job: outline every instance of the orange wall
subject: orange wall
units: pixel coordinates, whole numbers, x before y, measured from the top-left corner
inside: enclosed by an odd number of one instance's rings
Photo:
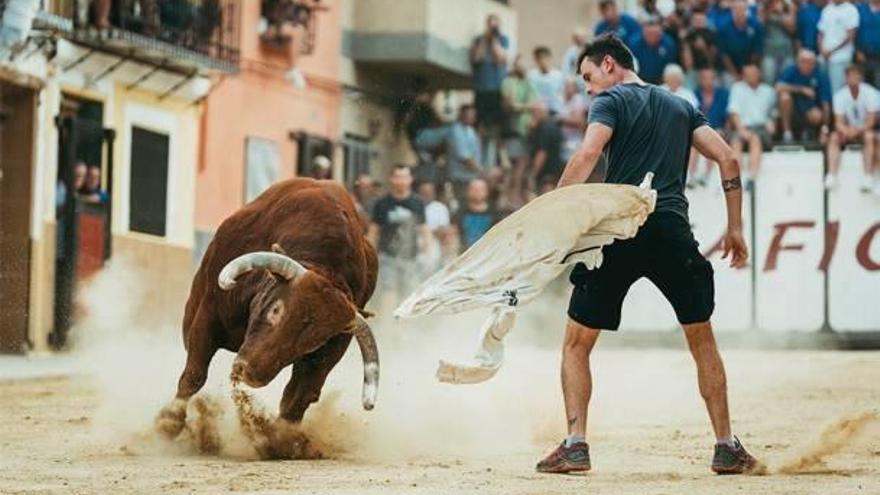
[[[328,8],[317,13],[317,37],[314,53],[304,56],[292,56],[262,49],[257,31],[260,13],[258,1],[242,2],[241,70],[239,74],[226,76],[216,85],[206,102],[203,129],[202,157],[197,180],[196,229],[213,230],[228,216],[243,205],[245,141],[248,136],[272,140],[278,145],[281,155],[281,179],[292,177],[296,169],[297,144],[289,138],[290,131],[301,131],[335,141],[340,139],[342,92],[339,76],[339,57],[341,41],[339,0],[325,0],[320,3]],[[296,89],[283,75],[291,66],[291,62],[301,69],[307,81],[306,89]]]

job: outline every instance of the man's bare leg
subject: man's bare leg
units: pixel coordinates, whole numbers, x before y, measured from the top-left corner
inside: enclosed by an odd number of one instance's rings
[[[728,405],[726,376],[722,360],[717,348],[710,322],[683,325],[683,327],[689,348],[697,367],[699,389],[707,408],[715,435],[717,440],[728,440],[731,436],[731,431]]]
[[[561,372],[561,377],[569,435],[581,437],[585,437],[586,430],[588,405],[592,389],[592,382],[589,357],[598,338],[600,331],[582,325],[569,319],[566,326]]]

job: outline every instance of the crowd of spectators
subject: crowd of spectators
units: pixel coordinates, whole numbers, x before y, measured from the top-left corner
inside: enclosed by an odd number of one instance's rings
[[[854,4],[846,0],[693,0],[643,0],[639,9],[631,14],[621,12],[614,0],[601,0],[593,37],[614,32],[633,52],[640,77],[687,100],[702,112],[741,158],[745,186],[751,190],[759,179],[763,151],[776,144],[824,147],[829,157],[825,188],[834,189],[843,145],[861,144],[864,158],[863,191],[880,194],[880,181],[877,176],[880,91],[880,0]],[[570,44],[558,61],[548,47],[536,46],[527,54],[510,53],[510,43],[497,16],[488,16],[483,32],[474,39],[469,53],[473,70],[473,103],[460,106],[455,121],[445,123],[434,107],[436,92],[424,81],[417,83],[398,111],[398,126],[418,156],[418,164],[393,168],[388,196],[375,200],[375,185],[366,177],[359,178],[355,194],[387,265],[397,272],[385,280],[416,279],[434,271],[446,259],[468,248],[496,222],[537,195],[553,189],[566,163],[580,143],[588,120],[590,97],[575,65],[589,37],[583,30],[572,33]],[[705,186],[713,166],[694,151],[688,166],[688,188]],[[591,180],[600,180],[605,171],[601,163]],[[395,287],[403,295],[408,287]]]

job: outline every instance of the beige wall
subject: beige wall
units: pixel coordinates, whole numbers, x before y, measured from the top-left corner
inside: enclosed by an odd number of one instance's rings
[[[592,30],[599,17],[598,12],[598,0],[558,0],[546,1],[524,0],[510,0],[510,4],[517,14],[517,26],[519,37],[519,45],[518,52],[526,55],[530,66],[532,66],[531,50],[540,44],[550,48],[556,62],[560,63],[564,53],[570,44],[571,34],[574,30],[579,29],[586,31],[592,37]]]

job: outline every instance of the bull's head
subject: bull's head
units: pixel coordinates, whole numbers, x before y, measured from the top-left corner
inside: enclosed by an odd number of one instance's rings
[[[233,367],[233,378],[255,387],[265,386],[284,368],[299,358],[321,347],[333,336],[346,332],[354,334],[360,348],[364,365],[363,404],[365,409],[372,409],[375,403],[379,374],[378,349],[370,327],[346,294],[317,272],[309,270],[285,254],[270,252],[256,252],[243,255],[229,262],[219,274],[218,282],[223,291],[234,287],[239,276],[256,269],[266,269],[269,274],[252,300],[247,330]]]

